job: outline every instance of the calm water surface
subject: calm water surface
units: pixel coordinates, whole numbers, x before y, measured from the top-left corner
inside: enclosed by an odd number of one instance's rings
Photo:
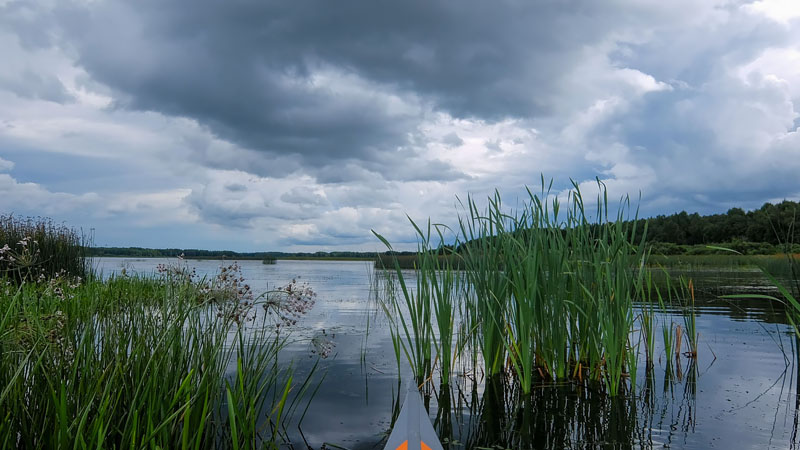
[[[762,301],[744,300],[728,301],[715,298],[721,292],[745,292],[765,283],[757,273],[709,271],[708,275],[693,274],[699,295],[696,322],[699,335],[699,355],[695,364],[683,359],[667,378],[662,353],[651,380],[639,374],[636,393],[611,400],[596,391],[570,384],[542,386],[526,401],[523,411],[512,410],[517,394],[500,382],[487,382],[477,373],[460,374],[450,390],[429,389],[426,399],[440,435],[452,441],[450,448],[641,448],[730,449],[796,448],[798,440],[797,368],[795,340],[779,306]],[[294,279],[308,283],[317,294],[317,305],[292,329],[293,343],[286,349],[286,357],[293,359],[298,375],[306,375],[317,359],[311,341],[323,333],[336,345],[330,356],[321,360],[316,377],[325,376],[302,423],[287,430],[295,448],[380,449],[389,429],[400,386],[388,328],[370,301],[370,281],[377,276],[368,262],[282,261],[266,266],[257,261],[240,262],[245,277],[256,293],[284,285]],[[159,263],[177,263],[175,259],[98,258],[93,263],[106,276],[122,270],[151,274]],[[183,261],[202,275],[212,275],[220,269],[220,261]]]

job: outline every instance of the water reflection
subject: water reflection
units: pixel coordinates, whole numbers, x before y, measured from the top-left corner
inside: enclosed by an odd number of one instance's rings
[[[698,358],[680,358],[667,367],[663,348],[655,349],[655,371],[640,370],[635,391],[612,399],[591,386],[568,383],[540,385],[524,398],[511,379],[500,377],[489,380],[460,368],[448,385],[442,386],[435,377],[424,385],[430,415],[447,448],[685,448],[798,448],[798,351],[798,343],[787,325],[782,305],[758,300],[719,300],[711,287],[717,279],[720,285],[733,286],[756,275],[746,273],[733,280],[715,274],[709,282],[695,276],[698,293],[697,304]],[[293,359],[297,379],[302,379],[318,363],[318,376],[326,376],[301,422],[299,412],[285,430],[296,448],[381,449],[401,402],[398,397],[411,377],[404,375],[400,380],[389,331],[369,301],[370,267],[363,263],[284,261],[269,266],[247,261],[242,263],[245,277],[255,289],[279,286],[297,277],[309,283],[318,295],[316,307],[292,330],[295,343],[286,348],[285,359]],[[311,351],[311,340],[324,329],[336,345],[328,359],[318,359]],[[190,262],[201,273],[212,274],[221,264],[217,261]],[[136,270],[148,273],[162,260],[131,261]],[[125,263],[122,259],[103,262],[106,272]]]
[[[651,395],[639,397],[623,395],[613,398],[601,394],[599,390],[571,384],[540,386],[526,397],[516,384],[503,376],[487,380],[483,386],[478,383],[457,390],[439,389],[435,425],[444,442],[449,443],[449,448],[602,448],[610,446],[617,448],[632,448],[649,447],[653,445],[651,429],[656,409],[655,397]]]

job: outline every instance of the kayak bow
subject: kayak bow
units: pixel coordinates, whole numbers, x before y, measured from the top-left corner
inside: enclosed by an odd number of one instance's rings
[[[433,427],[421,400],[420,394],[415,385],[411,382],[403,406],[395,423],[384,450],[444,450]]]

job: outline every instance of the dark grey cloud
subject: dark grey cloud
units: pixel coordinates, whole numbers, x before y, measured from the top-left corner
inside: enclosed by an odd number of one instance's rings
[[[36,198],[35,205],[93,205],[95,216],[124,228],[134,221],[160,227],[170,216],[215,240],[229,227],[228,237],[246,245],[264,229],[273,231],[275,245],[366,245],[374,240],[368,229],[382,229],[397,242],[414,241],[406,226],[405,212],[419,220],[438,214],[451,216],[455,195],[483,198],[498,188],[511,205],[526,196],[523,184],[538,186],[540,173],[556,178],[555,190],[568,189],[570,177],[589,186],[598,175],[607,181],[614,195],[643,192],[645,215],[685,209],[716,213],[731,206],[758,206],[767,200],[799,194],[800,86],[792,61],[799,61],[800,17],[784,24],[745,7],[751,0],[616,0],[464,1],[326,2],[143,0],[0,1],[0,128],[0,162],[7,199]]]
[[[442,143],[451,147],[458,147],[464,143],[463,139],[460,138],[456,132],[452,132],[445,135],[442,139]]]
[[[58,78],[52,75],[48,76],[43,76],[30,70],[25,70],[20,78],[15,78],[7,77],[0,73],[0,90],[7,90],[15,93],[16,95],[32,99],[40,99],[60,103],[71,101],[72,97],[65,88]]]
[[[561,77],[585,56],[582,49],[607,37],[609,33],[646,18],[646,9],[633,9],[624,15],[616,14],[618,8],[587,0],[528,2],[430,2],[418,0],[398,2],[363,2],[183,1],[165,2],[151,0],[134,2],[112,1],[87,7],[61,7],[54,14],[80,64],[97,80],[116,91],[118,107],[153,111],[194,119],[221,137],[249,149],[276,155],[299,154],[304,168],[325,167],[346,159],[372,162],[380,174],[392,176],[395,163],[379,156],[410,144],[423,118],[420,108],[444,111],[455,117],[475,117],[489,120],[547,115],[560,107]],[[44,37],[28,37],[28,42],[44,41]],[[453,171],[442,167],[445,178]]]
[[[237,183],[233,183],[225,185],[225,189],[231,192],[242,192],[247,190],[247,188],[245,185]]]

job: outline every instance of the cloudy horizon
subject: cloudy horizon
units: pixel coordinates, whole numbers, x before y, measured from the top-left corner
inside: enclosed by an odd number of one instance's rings
[[[524,197],[525,185],[538,189],[541,176],[554,180],[556,192],[569,188],[572,178],[590,193],[596,177],[605,181],[612,199],[631,194],[644,216],[686,211],[708,214],[800,197],[800,3],[793,0],[533,1],[282,2],[249,0],[232,1],[0,0],[0,214],[47,216],[74,227],[95,230],[95,245],[284,251],[381,250],[371,228],[407,249],[415,238],[406,218],[454,223],[458,198],[484,198],[498,190],[509,205]]]

